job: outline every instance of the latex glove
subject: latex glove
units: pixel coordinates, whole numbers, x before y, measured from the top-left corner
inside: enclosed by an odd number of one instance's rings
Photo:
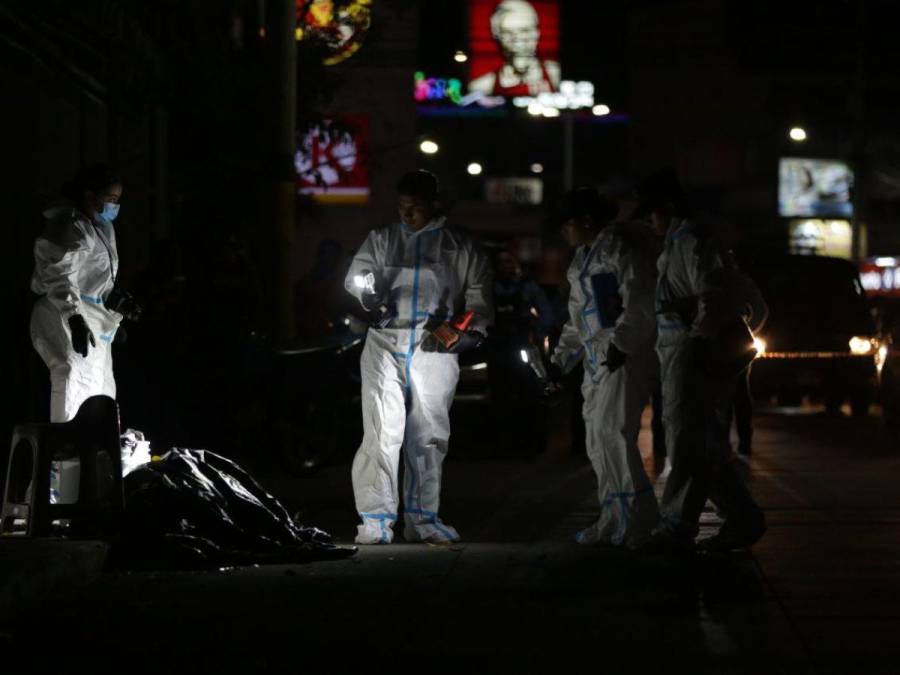
[[[423,340],[420,348],[426,352],[453,353],[458,354],[477,347],[485,340],[484,336],[476,331],[459,331],[445,322],[433,331],[429,331]],[[451,338],[455,338],[449,346],[444,342]]]
[[[457,354],[465,352],[478,347],[485,339],[483,335],[476,331],[463,331],[458,333],[459,339],[445,350],[449,353],[453,353]]]
[[[360,299],[361,304],[366,311],[371,312],[375,310],[379,307],[379,296],[375,293],[365,292],[361,294]]]
[[[73,349],[83,357],[88,356],[89,345],[96,348],[96,341],[93,334],[88,327],[82,315],[78,314],[74,314],[69,318],[68,322],[71,334],[71,338]]]
[[[118,288],[114,288],[104,302],[105,307],[110,310],[119,313],[127,320],[137,322],[140,318],[142,313],[142,309],[139,304],[135,301],[133,296],[130,292],[122,290]]]
[[[605,365],[610,372],[614,372],[619,368],[624,365],[627,359],[627,354],[621,351],[614,343],[610,342],[606,354],[606,360],[600,364]]]
[[[551,362],[547,367],[547,378],[549,384],[556,388],[561,388],[564,375],[561,368],[555,363]]]

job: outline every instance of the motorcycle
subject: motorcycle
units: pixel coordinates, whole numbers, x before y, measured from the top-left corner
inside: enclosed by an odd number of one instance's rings
[[[273,428],[281,459],[288,472],[295,475],[309,475],[335,459],[344,448],[357,441],[361,433],[356,431],[360,424],[360,389],[359,360],[365,335],[350,334],[326,339],[320,342],[277,349],[273,352],[274,366],[271,376],[273,388]]]

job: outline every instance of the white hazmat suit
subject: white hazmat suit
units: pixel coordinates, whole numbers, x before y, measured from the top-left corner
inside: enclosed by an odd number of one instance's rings
[[[667,479],[661,504],[662,530],[684,540],[693,540],[698,531],[699,518],[707,498],[711,499],[721,514],[736,527],[754,528],[763,522],[763,515],[730,462],[729,434],[731,413],[731,397],[735,387],[734,376],[710,374],[700,367],[698,357],[704,348],[703,339],[714,337],[725,322],[739,318],[745,321],[751,330],[756,330],[766,318],[767,308],[754,283],[735,269],[730,257],[707,233],[708,228],[687,220],[673,219],[665,238],[664,250],[658,261],[657,312],[658,337],[657,346],[661,367],[663,419],[671,471]]]
[[[381,299],[395,316],[385,328],[370,327],[361,359],[362,401],[364,436],[353,463],[352,476],[356,504],[362,523],[358,528],[357,543],[391,543],[399,505],[398,471],[401,448],[404,456],[404,535],[407,541],[450,542],[460,539],[455,529],[442,523],[438,516],[442,465],[450,437],[449,412],[459,376],[458,355],[421,350],[426,324],[430,318],[450,319],[464,311],[475,311],[475,317],[468,329],[484,334],[494,315],[490,295],[492,282],[488,260],[465,234],[446,228],[444,217],[437,217],[417,232],[400,223],[371,232],[354,258],[344,286],[359,299],[363,292],[354,282],[355,277],[373,272]]]
[[[649,397],[651,384],[656,372],[654,299],[656,250],[652,232],[645,224],[612,224],[603,229],[592,244],[578,249],[568,271],[570,287],[568,320],[551,360],[566,373],[583,359],[584,375],[582,387],[587,452],[598,480],[598,493],[601,510],[599,519],[590,527],[578,533],[575,540],[586,544],[599,542],[636,547],[648,539],[660,516],[651,484],[645,472],[637,446],[642,411]],[[627,355],[624,365],[612,372],[603,364],[610,342]]]
[[[45,211],[46,229],[34,244],[35,266],[31,282],[32,291],[42,296],[34,305],[31,316],[30,332],[34,347],[50,370],[51,384],[51,422],[71,421],[86,398],[101,394],[116,398],[116,386],[113,374],[111,345],[122,316],[106,308],[103,302],[114,286],[119,264],[113,225],[99,215],[92,220],[71,206],[58,206]],[[73,349],[68,319],[76,313],[83,317],[94,338],[95,345],[88,345],[88,355],[83,357]]]

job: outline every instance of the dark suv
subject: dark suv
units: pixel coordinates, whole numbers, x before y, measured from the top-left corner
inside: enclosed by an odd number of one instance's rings
[[[804,394],[823,401],[830,412],[835,412],[848,400],[854,415],[864,415],[875,398],[878,386],[877,361],[884,356],[876,336],[876,328],[855,267],[846,260],[825,257],[787,255],[758,260],[747,272],[758,284],[769,306],[769,320],[758,336],[766,343],[763,353],[754,361],[751,378],[752,391],[758,396],[776,395],[781,405],[797,405]]]

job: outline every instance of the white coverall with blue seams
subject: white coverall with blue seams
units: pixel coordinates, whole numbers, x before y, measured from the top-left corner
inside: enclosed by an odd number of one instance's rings
[[[582,390],[587,452],[598,480],[598,493],[601,509],[600,517],[592,526],[578,533],[575,539],[581,543],[606,543],[636,547],[648,539],[659,518],[657,503],[637,447],[642,411],[650,395],[651,383],[656,375],[654,299],[656,247],[652,231],[644,223],[611,224],[601,231],[591,246],[583,246],[577,250],[568,272],[570,286],[569,317],[551,360],[567,373],[582,359],[584,367]],[[611,373],[604,363],[610,342],[627,355],[624,365]]]
[[[657,311],[658,333],[657,347],[661,368],[663,417],[668,457],[671,467],[661,503],[662,520],[661,529],[675,536],[691,540],[697,535],[700,516],[707,498],[711,499],[721,514],[738,526],[761,519],[762,514],[730,461],[731,398],[735,388],[735,377],[711,375],[697,364],[699,339],[713,337],[726,321],[742,318],[751,330],[757,330],[766,319],[767,307],[754,283],[735,269],[730,257],[707,232],[709,228],[687,220],[673,219],[665,238],[664,250],[658,261]]]
[[[113,288],[119,264],[115,235],[112,224],[100,216],[90,219],[71,206],[58,206],[43,212],[46,220],[45,231],[37,239],[34,246],[35,265],[30,290],[42,296],[34,304],[31,315],[30,332],[34,347],[50,370],[51,384],[51,422],[71,421],[86,398],[96,395],[116,396],[116,385],[113,374],[111,344],[123,316],[106,308],[103,303]],[[83,316],[97,344],[88,346],[88,354],[84,357],[73,349],[68,319],[76,313]]]
[[[438,518],[442,466],[450,435],[449,412],[459,376],[458,355],[420,349],[429,318],[449,319],[467,310],[476,314],[468,329],[484,333],[494,317],[491,300],[492,277],[488,260],[467,235],[445,227],[445,219],[438,216],[417,232],[400,223],[371,232],[354,258],[344,286],[359,299],[362,292],[354,283],[354,276],[373,272],[381,299],[395,316],[385,328],[370,327],[361,359],[361,389],[364,435],[351,469],[356,506],[362,521],[358,528],[356,543],[391,543],[399,505],[398,472],[402,447],[405,464],[404,485],[404,535],[407,541],[448,542],[459,540],[458,532]]]

